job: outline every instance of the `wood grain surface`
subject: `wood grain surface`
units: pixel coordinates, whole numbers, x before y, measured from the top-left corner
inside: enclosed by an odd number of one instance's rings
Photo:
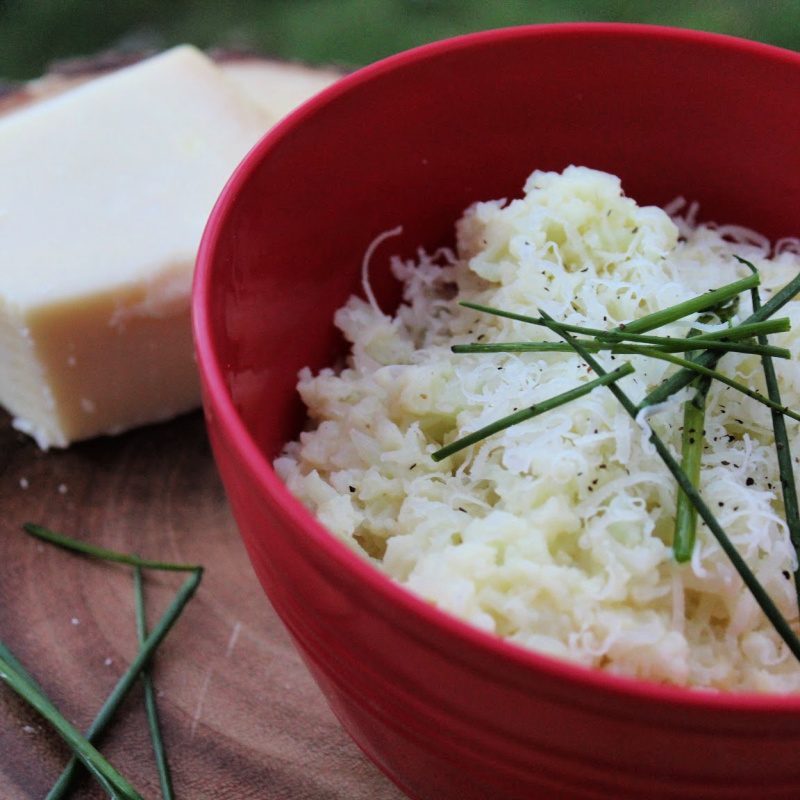
[[[237,534],[212,459],[199,412],[115,438],[101,438],[61,451],[41,452],[30,440],[14,431],[7,416],[0,411],[0,636],[70,720],[84,730],[136,650],[132,573],[129,567],[99,563],[34,541],[19,530],[23,521],[32,521],[105,546],[160,559],[201,563],[207,568],[200,590],[157,653],[154,669],[161,716],[178,799],[193,800],[401,800],[402,795],[360,752],[340,727],[306,671],[255,578]],[[68,758],[68,751],[40,718],[6,688],[0,685],[0,799],[9,800],[43,798]],[[120,710],[109,733],[100,740],[100,748],[147,799],[160,797],[145,719],[141,688],[137,686]],[[180,575],[149,572],[145,593],[150,624],[162,613],[183,579]],[[81,778],[72,797],[97,799],[105,795],[87,778]]]

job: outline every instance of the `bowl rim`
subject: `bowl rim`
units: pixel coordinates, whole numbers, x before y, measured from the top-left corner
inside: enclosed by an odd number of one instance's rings
[[[461,645],[500,659],[532,676],[539,674],[603,694],[642,699],[676,709],[792,715],[800,713],[800,695],[716,691],[673,686],[615,674],[549,656],[484,631],[428,603],[381,572],[328,531],[279,479],[270,461],[255,442],[235,408],[223,376],[210,326],[211,283],[216,246],[238,193],[267,153],[304,121],[354,88],[393,70],[472,46],[518,39],[596,36],[638,38],[649,41],[679,42],[758,56],[773,61],[788,62],[800,69],[800,53],[775,46],[724,34],[672,27],[626,23],[577,22],[519,26],[474,32],[425,44],[384,58],[348,74],[310,99],[269,130],[247,153],[227,182],[213,208],[204,231],[198,253],[192,289],[192,327],[198,367],[204,382],[204,400],[235,452],[263,493],[271,498],[289,521],[304,531],[327,560],[409,617],[460,641]]]

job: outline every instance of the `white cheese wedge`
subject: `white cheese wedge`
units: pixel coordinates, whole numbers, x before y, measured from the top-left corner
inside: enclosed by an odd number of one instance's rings
[[[199,394],[190,333],[189,302],[194,259],[205,221],[227,178],[246,152],[277,118],[250,99],[222,70],[197,50],[184,46],[0,118],[0,402],[14,417],[14,425],[46,448],[171,417],[199,405]]]
[[[277,118],[281,118],[340,78],[342,74],[331,68],[311,68],[302,64],[254,58],[244,58],[221,63],[221,68],[251,99]]]
[[[249,98],[277,120],[292,111],[299,105],[339,79],[343,73],[332,67],[313,67],[297,62],[290,62],[253,56],[223,53],[215,57],[215,63]],[[62,63],[63,71],[52,72],[17,89],[3,94],[3,86],[0,82],[0,116],[19,109],[24,106],[56,96],[126,65],[108,66],[114,63],[114,53]]]

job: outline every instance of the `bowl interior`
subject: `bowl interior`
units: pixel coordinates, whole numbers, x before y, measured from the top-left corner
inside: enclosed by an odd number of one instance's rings
[[[384,243],[372,261],[372,286],[386,311],[398,302],[398,292],[387,270],[389,253],[412,258],[417,248],[452,244],[454,222],[473,201],[517,196],[532,169],[560,170],[573,163],[619,174],[626,192],[640,203],[663,204],[680,195],[700,202],[700,218],[751,226],[774,239],[800,233],[800,155],[794,122],[800,115],[800,55],[715,35],[637,26],[584,24],[525,28],[474,35],[399,55],[349,76],[284,121],[255,147],[228,185],[209,222],[199,259],[195,298],[196,337],[210,414],[223,413],[231,399],[248,437],[269,460],[300,430],[305,415],[295,389],[298,369],[329,365],[342,354],[342,343],[332,323],[334,311],[360,286],[361,261],[369,244],[380,233],[402,224],[403,234]]]
[[[800,116],[800,56],[720,36],[634,26],[572,25],[521,29],[477,35],[397,56],[347,78],[278,127],[257,146],[226,192],[227,197],[211,226],[236,233],[216,238],[209,312],[214,349],[237,408],[255,441],[271,457],[297,432],[303,416],[294,388],[299,368],[331,364],[342,345],[332,325],[333,312],[359,286],[361,261],[368,244],[381,232],[402,224],[403,235],[386,243],[376,255],[371,273],[379,299],[390,308],[398,299],[387,270],[389,253],[412,256],[416,247],[452,244],[454,222],[472,201],[517,195],[533,168],[559,170],[572,163],[619,174],[627,193],[641,203],[663,204],[679,195],[701,203],[701,218],[748,225],[774,238],[800,232],[800,153],[793,121]]]

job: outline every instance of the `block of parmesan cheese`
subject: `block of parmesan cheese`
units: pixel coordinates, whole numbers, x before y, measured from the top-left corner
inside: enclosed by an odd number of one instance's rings
[[[281,119],[296,107],[340,78],[341,74],[330,68],[310,68],[301,64],[255,58],[237,58],[221,62],[221,68],[254,102],[262,106],[267,112]]]
[[[199,405],[198,383],[192,355],[189,309],[194,258],[205,221],[227,178],[250,147],[279,118],[202,53],[185,46],[93,80],[0,118],[0,343],[0,403],[13,415],[15,427],[31,435],[45,449],[171,417]]]

